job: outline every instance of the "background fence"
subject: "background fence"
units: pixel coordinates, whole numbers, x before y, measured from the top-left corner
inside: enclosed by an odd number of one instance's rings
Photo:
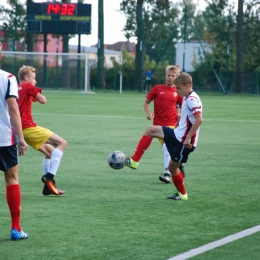
[[[68,90],[79,91],[100,91],[104,89],[97,89],[97,67],[92,60],[88,60],[88,56],[85,54],[68,53],[70,54],[54,53],[36,53],[14,52],[3,52],[3,58],[1,62],[1,68],[17,76],[19,68],[24,65],[34,66],[37,71],[37,86],[47,89],[64,91]],[[240,76],[245,80],[242,89],[237,90],[236,86],[237,74],[234,72],[217,71],[218,80],[213,71],[201,72],[189,72],[193,78],[193,86],[195,90],[199,92],[220,93],[224,93],[228,94],[233,93],[256,94],[259,95],[260,91],[260,81],[259,72],[249,73],[244,73]],[[134,83],[135,71],[123,65],[121,69],[120,66],[105,68],[105,90],[119,91],[120,87],[120,74],[122,69],[122,91],[137,91],[141,92],[145,90],[145,75],[143,78],[143,84],[138,89],[134,88]],[[165,69],[157,68],[153,73],[152,86],[165,83]]]

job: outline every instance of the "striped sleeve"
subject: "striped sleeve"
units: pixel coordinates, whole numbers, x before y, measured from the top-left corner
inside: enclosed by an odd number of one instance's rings
[[[201,102],[197,97],[193,96],[189,96],[187,99],[187,104],[190,110],[192,111],[193,115],[196,115],[202,113],[202,107]]]
[[[18,98],[18,88],[17,81],[15,76],[11,74],[8,75],[8,80],[7,84],[8,84],[6,95],[6,99],[12,97],[16,98],[17,100]]]

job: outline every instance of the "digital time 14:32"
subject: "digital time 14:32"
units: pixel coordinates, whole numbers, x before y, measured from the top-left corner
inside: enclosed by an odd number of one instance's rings
[[[76,10],[77,5],[72,3],[46,3],[44,9],[44,13],[48,15],[56,15],[69,16],[73,16],[77,14]]]

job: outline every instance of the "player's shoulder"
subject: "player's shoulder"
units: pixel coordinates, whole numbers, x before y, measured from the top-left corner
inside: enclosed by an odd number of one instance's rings
[[[158,84],[153,87],[154,88],[158,89],[163,88],[167,86],[164,84]]]
[[[20,82],[19,85],[20,89],[24,89],[23,88],[25,89],[30,88],[34,88],[35,86],[28,82]]]
[[[194,91],[193,90],[187,98],[186,97],[187,102],[196,102],[197,104],[197,102],[201,103],[201,101],[199,95]]]
[[[16,77],[12,74],[8,72],[1,69],[0,70],[0,78],[3,79],[9,79],[7,78],[11,79],[15,79],[16,81]]]

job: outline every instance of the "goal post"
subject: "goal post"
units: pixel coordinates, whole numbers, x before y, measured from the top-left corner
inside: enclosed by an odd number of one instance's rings
[[[87,53],[67,53],[35,52],[24,52],[6,51],[2,51],[3,56],[0,68],[13,74],[18,78],[18,69],[24,65],[33,66],[36,70],[36,76],[37,86],[47,90],[72,91],[77,91],[87,93],[92,93],[90,87],[90,64]]]

